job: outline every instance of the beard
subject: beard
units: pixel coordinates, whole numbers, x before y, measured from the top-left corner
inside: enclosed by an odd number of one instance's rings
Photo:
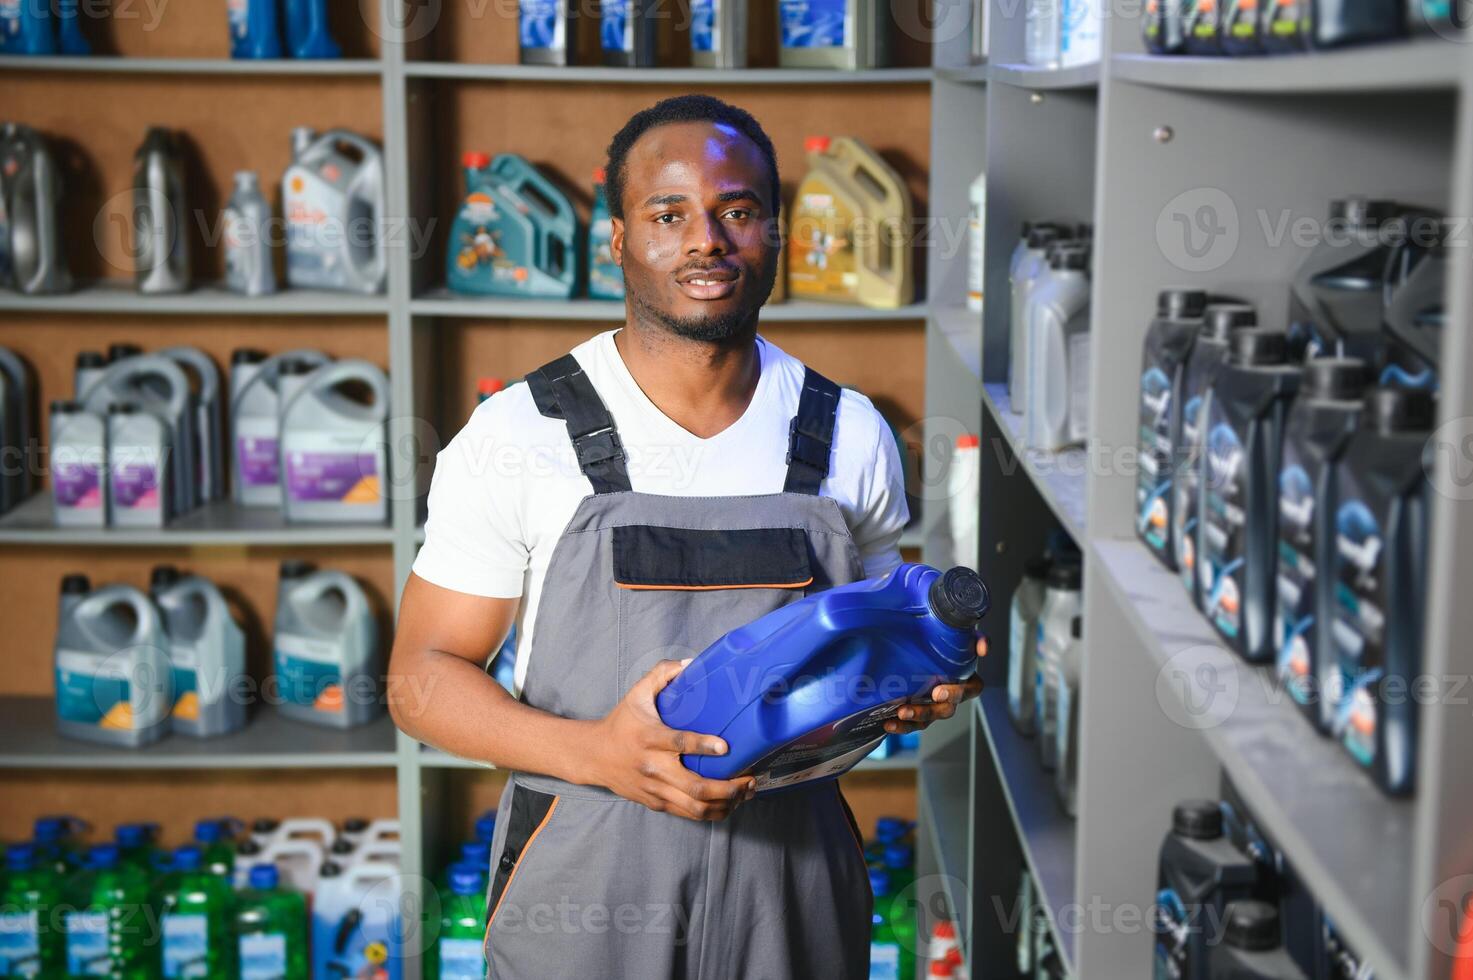
[[[674,335],[687,340],[703,343],[721,343],[742,337],[754,330],[758,314],[770,295],[774,285],[777,271],[777,255],[775,252],[766,268],[757,271],[758,278],[750,291],[744,291],[744,299],[739,307],[722,312],[681,317],[655,305],[638,292],[632,284],[626,281],[626,291],[633,308],[639,318],[656,323]]]

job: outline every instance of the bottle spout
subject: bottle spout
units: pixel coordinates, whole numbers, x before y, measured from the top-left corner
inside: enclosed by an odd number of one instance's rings
[[[976,571],[962,566],[955,566],[934,579],[928,594],[929,605],[934,615],[947,625],[957,629],[968,630],[974,629],[990,608],[990,592]]]

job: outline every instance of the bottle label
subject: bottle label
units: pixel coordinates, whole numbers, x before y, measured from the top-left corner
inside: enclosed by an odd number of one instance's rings
[[[245,417],[236,420],[236,457],[238,478],[243,485],[248,487],[275,486],[279,484],[278,433],[277,421],[273,418],[257,417]]]
[[[1188,954],[1191,926],[1187,910],[1175,890],[1167,888],[1159,892],[1153,911],[1153,930],[1156,934],[1153,963],[1153,980],[1182,980],[1190,975]]]
[[[105,910],[72,911],[65,918],[68,972],[72,976],[109,976],[112,965],[109,948],[109,917]]]
[[[565,27],[559,0],[519,0],[519,35],[521,48],[527,49],[564,50],[566,46]]]
[[[52,458],[50,472],[54,502],[57,507],[74,510],[93,510],[103,507],[102,467],[102,451],[98,446],[90,458],[77,458],[80,454],[69,451],[68,447],[58,447]]]
[[[1385,575],[1384,539],[1378,519],[1360,498],[1353,473],[1343,474],[1347,500],[1338,509],[1335,524],[1336,564],[1334,586],[1334,618],[1332,634],[1339,661],[1343,698],[1336,720],[1336,729],[1349,754],[1367,768],[1375,764],[1378,748],[1379,701],[1376,695],[1385,676],[1386,608],[1383,595]]]
[[[858,277],[854,240],[855,212],[820,181],[804,181],[810,192],[800,194],[796,202],[788,240],[790,248],[788,272],[790,288],[795,296],[857,303]]]
[[[754,762],[749,770],[759,791],[789,786],[842,774],[870,754],[885,738],[884,723],[894,717],[900,706],[912,699],[899,698],[858,712],[845,718],[786,743]]]
[[[285,464],[285,481],[289,499],[296,501],[329,501],[358,505],[377,505],[381,504],[379,477],[382,468],[379,461],[380,451],[362,452],[364,440],[361,435],[345,436],[314,432],[288,433],[283,437],[282,452]]]
[[[1246,515],[1244,505],[1246,474],[1241,440],[1231,425],[1217,420],[1214,410],[1206,440],[1205,476],[1208,480],[1205,509],[1202,515],[1204,554],[1200,556],[1205,615],[1225,637],[1236,640],[1242,629],[1243,573]]]
[[[1010,613],[1009,634],[1009,677],[1008,688],[1010,712],[1016,723],[1026,732],[1031,732],[1034,718],[1034,700],[1028,682],[1033,676],[1034,649],[1030,641],[1037,633],[1023,617],[1015,603]]]
[[[696,52],[714,52],[720,49],[720,29],[717,16],[717,0],[692,0],[690,13],[691,17],[690,33],[692,50]]]
[[[974,203],[969,214],[968,236],[969,250],[968,281],[968,307],[977,311],[982,308],[985,285],[985,229],[984,216],[980,207]]]
[[[202,693],[199,688],[198,665],[198,652],[193,644],[174,640],[169,648],[174,697],[173,718],[186,721],[198,721]]]
[[[1312,652],[1315,639],[1314,604],[1314,586],[1316,571],[1314,560],[1315,538],[1314,532],[1315,490],[1312,479],[1301,462],[1301,456],[1293,441],[1285,441],[1283,448],[1283,466],[1279,481],[1279,531],[1274,634],[1278,673],[1290,696],[1301,705],[1313,704],[1324,693],[1315,689],[1317,678],[1312,675]]]
[[[163,975],[167,978],[208,978],[209,956],[207,917],[202,914],[168,914],[163,917],[163,942],[162,947]]]
[[[1201,411],[1205,400],[1199,392],[1186,394],[1182,413],[1181,450],[1182,460],[1173,478],[1171,512],[1174,530],[1175,557],[1178,577],[1189,593],[1194,591],[1196,570],[1196,540],[1200,458]]]
[[[790,48],[841,48],[846,46],[846,0],[779,0],[782,46]]]
[[[1167,548],[1173,449],[1170,438],[1170,417],[1172,393],[1171,379],[1161,368],[1150,364],[1142,374],[1140,395],[1139,446],[1137,492],[1137,532],[1146,544],[1159,553]]]
[[[440,939],[439,948],[440,969],[439,976],[442,980],[483,980],[486,974],[486,964],[482,942],[478,939],[456,938],[447,938]]]
[[[870,942],[870,961],[869,980],[902,980],[900,948],[898,944],[893,942]]]
[[[227,0],[227,11],[229,27],[233,37],[242,39],[247,36],[249,29],[249,5],[248,0]]]
[[[131,730],[134,726],[131,704],[130,657],[83,651],[62,649],[55,654],[55,679],[58,715],[62,720],[118,730]]]
[[[630,0],[603,0],[600,6],[601,16],[601,46],[604,51],[632,52],[632,23],[629,7]]]
[[[279,980],[287,975],[287,944],[285,934],[258,932],[242,934],[238,942],[240,980]]]
[[[342,668],[344,653],[340,643],[293,634],[278,632],[275,641],[274,663],[281,697],[285,703],[336,713],[343,710]]]
[[[124,445],[113,445],[109,449],[109,474],[112,500],[115,507],[130,510],[157,510],[161,507],[160,476],[163,471],[165,450],[159,445]]]
[[[1087,330],[1070,336],[1068,343],[1068,441],[1072,443],[1084,443],[1088,437],[1089,405],[1090,345],[1091,335]]]
[[[26,977],[39,975],[40,956],[39,925],[39,916],[36,908],[24,911],[0,913],[0,976],[13,977]]]

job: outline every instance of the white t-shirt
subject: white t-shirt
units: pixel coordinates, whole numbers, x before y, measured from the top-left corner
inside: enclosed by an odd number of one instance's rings
[[[517,691],[524,685],[542,584],[554,547],[581,500],[593,490],[578,468],[565,423],[539,414],[527,385],[517,383],[479,404],[464,427],[438,455],[429,497],[426,537],[412,571],[434,585],[473,595],[508,598],[527,596],[520,610],[515,678]],[[801,398],[803,363],[758,336],[761,373],[751,404],[737,421],[708,440],[696,437],[661,412],[636,384],[608,331],[589,339],[572,352],[615,421],[623,445],[632,489],[641,493],[689,496],[742,496],[781,492],[785,481],[789,425]],[[908,517],[900,455],[886,422],[866,397],[845,389],[840,399],[829,472],[820,493],[836,500],[859,549],[867,576],[883,575],[901,562],[897,543]]]

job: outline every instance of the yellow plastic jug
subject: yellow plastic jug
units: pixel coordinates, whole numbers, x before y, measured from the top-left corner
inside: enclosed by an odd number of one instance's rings
[[[915,291],[911,234],[913,207],[909,192],[896,171],[857,138],[810,137],[805,143],[811,167],[800,184],[793,209],[788,266],[790,294],[796,298],[855,303],[877,308],[895,308],[911,303]]]

